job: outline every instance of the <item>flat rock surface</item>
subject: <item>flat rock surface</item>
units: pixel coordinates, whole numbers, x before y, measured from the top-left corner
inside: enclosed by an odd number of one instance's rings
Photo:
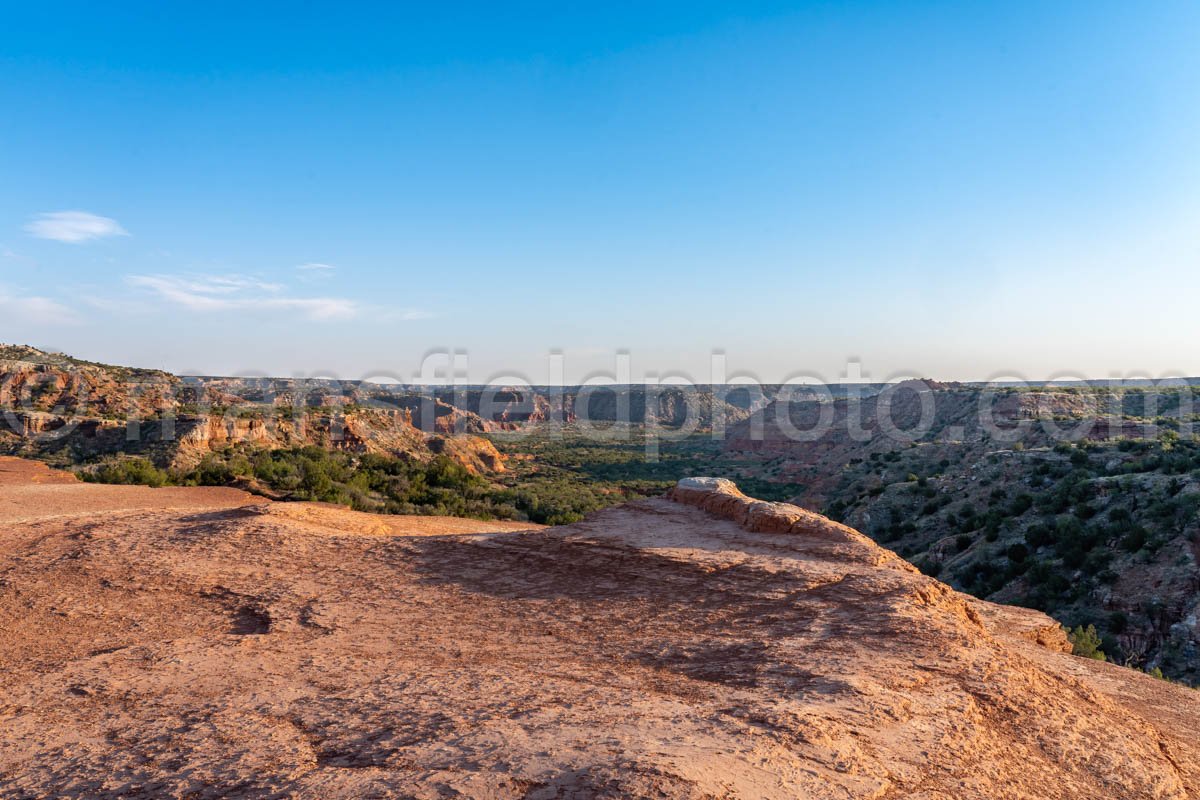
[[[576,525],[547,529],[465,520],[377,517],[314,504],[279,504],[226,489],[152,489],[81,484],[36,464],[0,458],[0,797],[619,798],[1187,798],[1200,797],[1200,694],[1122,668],[1066,656],[1056,627],[1042,615],[967,599],[856,537],[772,531],[755,505],[753,530],[688,502],[650,499],[601,512]]]

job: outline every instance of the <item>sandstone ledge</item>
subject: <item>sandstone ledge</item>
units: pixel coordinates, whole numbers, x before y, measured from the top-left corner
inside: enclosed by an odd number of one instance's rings
[[[863,563],[895,556],[818,518],[807,534],[796,509],[744,499],[733,487],[686,483],[677,502],[658,497],[604,509],[573,525],[522,532],[469,520],[376,517],[312,503],[269,504],[234,490],[199,487],[160,489],[80,483],[37,464],[0,459],[0,784],[0,797],[129,798],[246,798],[473,797],[506,800],[631,797],[850,800],[1195,800],[1200,794],[1199,694],[1116,666],[1063,655],[1032,644],[1048,617],[966,597],[911,569]]]
[[[744,495],[731,480],[719,478],[694,477],[682,479],[666,495],[674,501],[699,508],[732,521],[750,532],[776,533],[799,535],[811,540],[846,546],[841,549],[840,555],[849,560],[892,566],[909,571],[917,571],[914,567],[854,529],[811,511],[787,503],[763,501]]]

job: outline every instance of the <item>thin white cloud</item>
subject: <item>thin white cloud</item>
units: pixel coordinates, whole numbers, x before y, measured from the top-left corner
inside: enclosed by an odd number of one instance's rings
[[[72,310],[60,303],[45,297],[13,294],[0,285],[0,317],[31,324],[54,325],[78,325],[79,319]]]
[[[348,319],[357,316],[359,309],[353,301],[340,298],[323,297],[307,298],[290,297],[280,294],[284,287],[243,276],[201,276],[135,275],[126,277],[127,284],[153,293],[163,300],[191,311],[202,312],[297,312],[312,320]]]
[[[130,235],[113,219],[81,211],[61,211],[39,214],[26,225],[24,230],[34,237],[68,243],[80,243],[101,238]]]
[[[193,277],[182,276],[162,277],[151,276],[154,281],[166,281],[183,291],[203,295],[224,295],[235,294],[249,290],[260,290],[277,294],[285,288],[282,284],[266,282],[253,277],[238,275],[206,275]]]
[[[305,283],[319,283],[327,281],[333,278],[337,272],[337,267],[331,264],[316,262],[309,262],[295,266],[300,280]]]
[[[425,310],[417,309],[403,309],[398,312],[397,318],[404,321],[431,319],[435,317],[434,313]]]

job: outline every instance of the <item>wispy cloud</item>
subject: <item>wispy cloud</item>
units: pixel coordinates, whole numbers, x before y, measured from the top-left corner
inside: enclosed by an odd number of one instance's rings
[[[156,284],[166,283],[182,291],[200,295],[227,295],[241,293],[248,291],[261,291],[276,293],[285,289],[282,284],[263,281],[255,277],[239,275],[203,275],[199,276],[134,276],[135,279],[149,281]]]
[[[79,319],[73,311],[59,302],[45,297],[24,295],[11,292],[0,285],[0,316],[20,322],[47,325],[78,325]]]
[[[25,230],[34,237],[68,243],[80,243],[96,239],[117,236],[129,236],[128,232],[113,219],[81,211],[59,211],[39,214],[25,226]]]
[[[282,294],[284,287],[279,284],[267,283],[251,277],[234,275],[217,276],[135,275],[125,278],[128,285],[152,292],[161,299],[188,310],[198,312],[292,312],[299,313],[312,320],[348,319],[357,316],[359,309],[354,302],[346,299],[327,297],[293,297]]]
[[[337,274],[337,267],[330,264],[318,262],[309,262],[295,266],[300,281],[307,284],[320,283],[330,280]]]

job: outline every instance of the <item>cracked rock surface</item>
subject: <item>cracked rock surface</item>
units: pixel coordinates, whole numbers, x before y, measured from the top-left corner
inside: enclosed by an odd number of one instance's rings
[[[229,488],[154,489],[83,484],[35,463],[0,458],[0,797],[198,798],[249,797],[359,798],[954,798],[1200,798],[1200,694],[1118,667],[1069,656],[1059,627],[1040,613],[988,604],[952,591],[846,527],[797,508],[748,499],[726,482],[683,484],[666,497],[608,509],[574,525],[553,528],[442,518],[372,516],[323,505],[270,503]]]

